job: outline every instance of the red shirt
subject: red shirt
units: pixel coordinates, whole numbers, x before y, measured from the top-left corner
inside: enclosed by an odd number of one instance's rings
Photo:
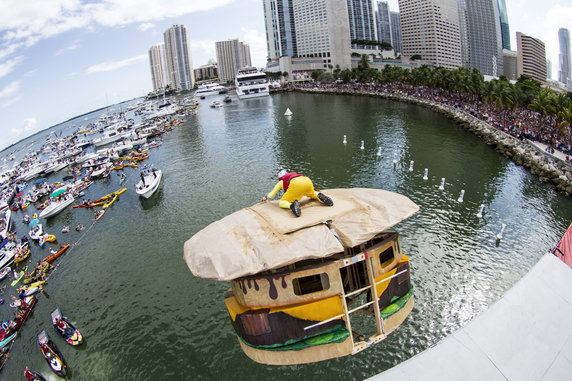
[[[284,191],[287,191],[290,181],[294,178],[304,176],[295,172],[291,172],[289,173],[288,173],[279,178],[279,180],[283,181],[283,187]]]

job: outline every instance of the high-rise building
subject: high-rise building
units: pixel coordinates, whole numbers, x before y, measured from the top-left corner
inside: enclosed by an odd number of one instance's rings
[[[547,78],[546,71],[546,61],[545,44],[540,40],[526,35],[520,32],[517,32],[517,76],[519,77],[523,74],[529,75],[536,80],[545,83]]]
[[[406,57],[420,55],[422,59],[433,65],[449,68],[456,68],[462,66],[459,18],[457,0],[399,0],[400,16],[403,48],[402,54]]]
[[[517,52],[503,49],[503,74],[510,80],[517,80]]]
[[[208,64],[200,66],[199,68],[195,69],[194,70],[194,77],[196,81],[218,78],[218,66],[216,62],[209,62]]]
[[[167,68],[167,74],[172,87],[179,91],[191,90],[194,85],[194,80],[192,64],[187,40],[187,31],[185,26],[176,24],[168,28],[164,33],[165,53]]]
[[[468,0],[458,0],[459,16],[460,37],[461,49],[461,58],[463,67],[469,67],[469,53],[468,30],[468,26],[467,24],[468,14],[466,2]]]
[[[295,32],[295,26],[293,14],[293,7],[292,0],[264,0],[263,5],[265,20],[268,53],[268,57],[273,58],[285,56],[296,56],[297,52]]]
[[[224,82],[228,82],[234,80],[239,69],[252,66],[250,50],[249,45],[239,41],[238,39],[231,39],[224,41],[219,41],[215,42],[219,73],[219,79]]]
[[[550,59],[546,59],[546,71],[547,79],[550,80],[552,79],[552,63]]]
[[[570,41],[570,37],[569,30],[564,28],[560,28],[558,32],[559,42],[559,71],[558,80],[562,83],[566,85],[571,79],[571,64]]]
[[[504,0],[498,0],[498,4],[497,4],[499,12],[499,17],[501,30],[502,42],[502,48],[507,50],[511,50],[510,34],[509,23],[506,5]]]
[[[484,75],[497,76],[503,72],[502,36],[498,5],[497,0],[462,0],[466,9],[466,13],[460,12],[461,18],[466,17],[460,24],[466,26],[467,60],[464,64],[466,67],[479,69],[480,73]],[[462,31],[462,37],[466,32]]]
[[[159,90],[165,88],[169,83],[167,75],[167,68],[166,64],[164,44],[160,43],[152,46],[149,50],[149,56],[151,73],[153,85],[153,90]]]
[[[385,42],[392,44],[392,37],[391,18],[390,13],[389,6],[388,2],[384,1],[378,1],[377,4],[376,21],[377,19],[377,40]]]
[[[324,70],[330,66],[334,67],[338,65],[342,68],[351,68],[350,31],[347,0],[292,0],[296,30],[296,38],[299,57],[321,58]]]
[[[400,16],[399,12],[395,12],[391,11],[390,13],[391,25],[391,35],[392,37],[391,44],[393,48],[396,55],[401,54],[402,50],[402,38],[401,31]]]
[[[350,30],[350,36],[352,43],[352,48],[362,48],[369,47],[370,45],[352,42],[356,40],[364,40],[373,41],[377,40],[375,18],[371,0],[347,0],[348,15]]]

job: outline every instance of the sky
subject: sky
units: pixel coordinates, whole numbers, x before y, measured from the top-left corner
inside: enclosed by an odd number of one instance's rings
[[[6,0],[0,0],[0,150],[32,134],[89,111],[145,95],[152,89],[148,50],[152,45],[163,42],[163,31],[173,24],[183,24],[187,28],[193,68],[197,68],[216,58],[215,42],[235,38],[250,45],[253,66],[264,67],[267,53],[262,0]],[[506,0],[512,39],[512,49],[516,51],[516,31],[541,39],[546,44],[547,56],[553,63],[553,78],[558,74],[558,28],[565,27],[572,31],[572,0]],[[398,0],[389,0],[391,10],[398,11]]]

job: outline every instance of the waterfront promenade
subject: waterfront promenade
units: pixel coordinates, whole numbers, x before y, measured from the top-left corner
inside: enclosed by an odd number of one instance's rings
[[[394,380],[529,380],[531,381],[569,380],[572,374],[572,327],[569,323],[572,315],[572,269],[552,254],[545,254],[530,271],[497,302],[467,325],[457,331],[435,346],[392,368],[369,379],[373,381]]]

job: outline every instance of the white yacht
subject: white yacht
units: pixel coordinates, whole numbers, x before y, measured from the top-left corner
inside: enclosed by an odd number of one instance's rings
[[[260,97],[269,95],[269,84],[267,80],[266,74],[253,67],[248,67],[241,69],[239,69],[235,79],[236,88],[236,92],[239,99],[244,99],[249,98]]]
[[[61,200],[57,201],[53,200],[51,202],[40,214],[39,218],[48,218],[53,216],[57,214],[73,203],[76,199],[69,193],[62,196]]]
[[[203,96],[216,95],[223,94],[228,92],[228,88],[217,83],[209,83],[211,84],[207,84],[199,85],[198,88],[195,93],[195,96],[201,97]]]
[[[141,180],[136,185],[136,193],[140,196],[147,198],[151,197],[159,187],[162,177],[162,171],[154,169],[145,169],[141,171]]]

